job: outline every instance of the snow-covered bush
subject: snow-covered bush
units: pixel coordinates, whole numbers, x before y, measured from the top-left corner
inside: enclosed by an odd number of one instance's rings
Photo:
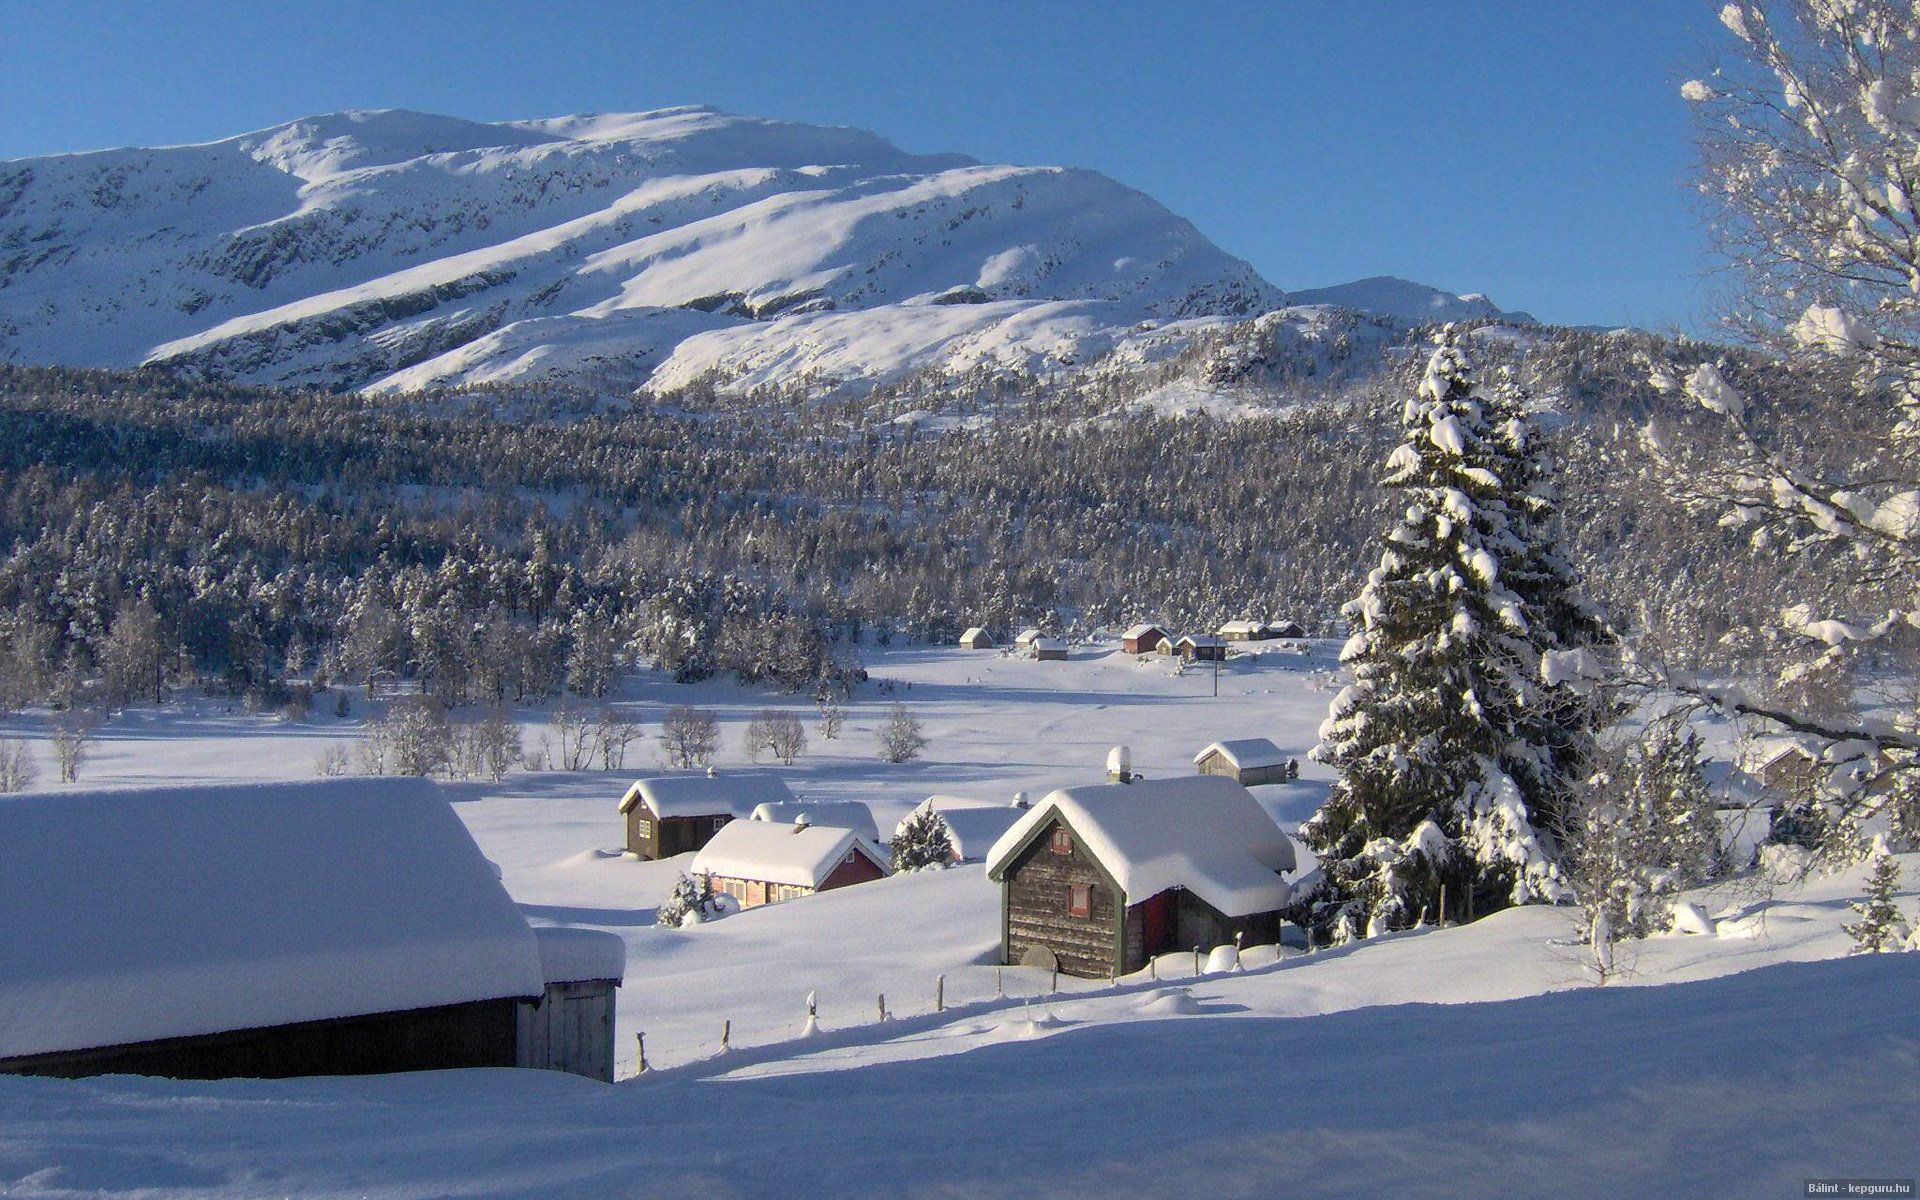
[[[34,784],[38,774],[38,768],[29,744],[21,739],[0,739],[0,794],[22,791]]]
[[[918,758],[929,740],[923,733],[921,722],[901,703],[895,702],[876,734],[881,757],[888,763],[899,763]]]
[[[891,842],[891,868],[894,873],[931,868],[942,868],[952,865],[955,853],[950,830],[943,818],[931,809],[924,809],[910,814],[898,824]]]
[[[681,873],[668,898],[656,911],[656,923],[665,926],[681,928],[725,915],[730,909],[724,902],[726,898],[715,891],[710,875],[689,876]]]

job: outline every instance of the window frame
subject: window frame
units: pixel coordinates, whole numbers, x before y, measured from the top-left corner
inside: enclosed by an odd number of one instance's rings
[[[1068,886],[1067,913],[1068,917],[1087,918],[1091,916],[1091,885],[1074,883]]]
[[[1049,839],[1049,848],[1054,854],[1070,855],[1074,848],[1072,832],[1064,826],[1058,826],[1053,829]]]

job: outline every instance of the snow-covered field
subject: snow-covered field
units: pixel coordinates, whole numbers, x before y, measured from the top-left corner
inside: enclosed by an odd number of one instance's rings
[[[1467,927],[1418,931],[1306,956],[1250,952],[1240,969],[1195,976],[1192,955],[1165,956],[1152,974],[1098,984],[992,965],[999,929],[997,890],[976,866],[901,877],[739,914],[686,931],[654,927],[653,914],[683,864],[621,857],[617,803],[632,775],[656,758],[648,741],[619,773],[514,773],[502,785],[451,783],[445,790],[531,920],[612,929],[629,947],[619,1020],[620,1074],[635,1070],[634,1033],[645,1032],[650,1073],[609,1087],[520,1071],[278,1083],[0,1080],[0,1195],[604,1195],[608,1194],[1107,1195],[1790,1195],[1804,1175],[1912,1176],[1920,1164],[1911,1136],[1920,1048],[1910,1015],[1920,955],[1843,960],[1845,903],[1862,891],[1858,872],[1772,890],[1748,881],[1696,897],[1720,921],[1718,936],[1658,936],[1623,954],[1627,986],[1591,987],[1567,938],[1569,916],[1546,908],[1510,911]],[[1290,828],[1325,796],[1325,774],[1304,759],[1330,696],[1333,643],[1270,644],[1213,672],[1124,655],[1108,642],[1047,663],[948,648],[874,648],[844,731],[783,770],[802,798],[867,801],[884,830],[932,792],[1001,799],[1099,779],[1107,747],[1124,741],[1145,775],[1189,774],[1193,753],[1215,738],[1264,736],[1303,759],[1303,780],[1254,792]],[[354,718],[285,723],[199,701],[123,715],[107,726],[83,782],[309,777],[319,749],[354,733]],[[725,723],[720,769],[746,764],[738,734],[754,711],[796,703],[717,681],[688,687],[642,677],[620,698],[654,729],[667,703],[713,708]],[[889,766],[874,754],[873,728],[896,699],[921,716],[931,740],[923,762]],[[801,1039],[807,993],[818,993],[821,1033]],[[1920,856],[1907,856],[1903,905],[1912,913]],[[0,736],[39,732],[32,715],[0,721]]]

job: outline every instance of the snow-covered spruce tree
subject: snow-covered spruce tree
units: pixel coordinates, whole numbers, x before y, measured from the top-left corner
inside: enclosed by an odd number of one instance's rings
[[[689,876],[681,873],[668,899],[656,910],[656,923],[665,926],[679,928],[698,923],[723,914],[724,910],[721,906],[709,875]]]
[[[925,810],[912,813],[902,820],[896,828],[891,844],[891,869],[896,873],[931,867],[939,868],[952,865],[954,849],[949,828],[943,818],[936,812]]]
[[[1894,901],[1900,870],[1889,851],[1885,839],[1876,839],[1870,859],[1870,872],[1865,900],[1850,903],[1850,907],[1861,919],[1843,927],[1854,941],[1853,954],[1901,950],[1905,934],[1904,923]]]
[[[1295,913],[1321,941],[1409,926],[1427,916],[1467,917],[1512,903],[1567,899],[1552,829],[1571,779],[1580,777],[1604,704],[1590,684],[1596,665],[1588,649],[1601,628],[1572,589],[1570,572],[1552,544],[1553,506],[1542,463],[1529,446],[1525,418],[1512,398],[1477,386],[1458,331],[1447,328],[1403,414],[1404,441],[1388,459],[1384,485],[1405,497],[1405,508],[1384,536],[1381,559],[1358,598],[1344,608],[1354,630],[1342,653],[1354,680],[1334,701],[1312,756],[1340,772],[1332,795],[1302,830],[1321,860],[1322,882]]]

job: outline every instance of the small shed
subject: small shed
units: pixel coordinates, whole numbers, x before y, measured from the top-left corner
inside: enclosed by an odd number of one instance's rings
[[[1002,962],[1038,966],[1087,977],[1130,974],[1160,952],[1233,943],[1237,936],[1250,945],[1277,943],[1281,913],[1292,897],[1282,873],[1296,868],[1293,844],[1243,786],[1217,775],[1090,785],[1053,791],[1009,829],[988,853],[987,878],[1002,885]]]
[[[751,813],[751,820],[791,826],[797,823],[851,830],[877,846],[879,840],[876,823],[868,805],[855,801],[833,801],[823,802],[795,800],[760,804]]]
[[[1169,633],[1163,628],[1153,624],[1137,624],[1125,630],[1122,636],[1122,644],[1123,652],[1131,654],[1143,654],[1153,652],[1170,643]]]
[[[1198,773],[1225,776],[1247,787],[1287,781],[1287,756],[1268,738],[1245,738],[1214,742],[1195,755],[1194,760]]]
[[[981,627],[972,627],[965,631],[959,639],[959,645],[964,648],[971,649],[989,649],[994,647],[995,643],[989,634]]]
[[[470,1067],[530,1066],[612,1080],[614,992],[624,973],[624,943],[612,933],[531,929],[457,815],[428,780],[388,777],[29,794],[0,800],[0,1072],[68,1077],[120,1073],[206,1078],[357,1074]],[[101,857],[103,831],[138,852]]]
[[[888,873],[887,859],[872,843],[848,828],[751,821],[735,822],[721,829],[693,860],[691,872],[709,876],[716,890],[732,895],[744,907],[754,907],[882,878]]]
[[[1068,644],[1062,639],[1047,637],[1040,637],[1033,642],[1033,657],[1038,660],[1065,661],[1068,657]]]
[[[640,858],[654,860],[699,850],[728,822],[748,817],[759,804],[793,802],[794,795],[779,774],[757,771],[711,771],[703,772],[688,771],[644,777],[633,782],[618,806],[626,822],[626,848]]]
[[[1033,642],[1045,635],[1038,627],[1027,627],[1019,632],[1014,641],[1015,647],[1024,649],[1030,647]]]
[[[1230,641],[1244,641],[1265,640],[1271,636],[1268,625],[1262,621],[1241,619],[1225,622],[1216,632],[1219,638]]]
[[[1024,802],[1000,802],[948,795],[935,794],[923,801],[907,819],[929,811],[938,814],[947,827],[954,849],[955,862],[981,861],[994,843],[1029,810]]]
[[[1227,643],[1220,638],[1208,635],[1184,635],[1173,644],[1173,652],[1183,658],[1191,660],[1204,661],[1224,660],[1227,656]]]

